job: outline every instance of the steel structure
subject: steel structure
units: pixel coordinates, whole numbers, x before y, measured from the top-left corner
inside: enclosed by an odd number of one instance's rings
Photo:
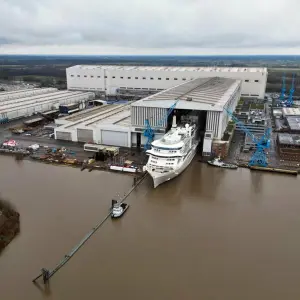
[[[282,85],[280,97],[281,102],[284,102],[285,98],[286,87],[285,82],[285,74],[284,72],[282,79]]]
[[[287,105],[288,107],[292,107],[293,105],[293,97],[295,90],[295,74],[293,74],[292,83],[292,85],[290,89],[289,97],[287,101]]]
[[[256,145],[256,149],[248,164],[250,166],[254,166],[267,167],[268,164],[265,149],[268,149],[270,146],[270,140],[271,128],[266,128],[266,129],[263,135],[260,139],[256,138],[252,132],[246,127],[244,123],[240,121],[234,116],[232,112],[231,112],[225,108],[224,109],[231,117],[234,122],[239,125],[240,129],[247,135],[249,136]]]
[[[151,144],[154,139],[155,134],[150,124],[149,119],[145,119],[145,128],[144,135],[147,139],[147,140],[144,146],[145,151],[150,149],[151,148]],[[180,99],[178,99],[168,110],[164,118],[163,118],[158,122],[158,126],[161,126],[168,118],[174,110],[177,104]]]

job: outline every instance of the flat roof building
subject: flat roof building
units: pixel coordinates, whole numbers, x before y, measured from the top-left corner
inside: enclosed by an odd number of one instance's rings
[[[130,111],[130,105],[121,104],[123,105],[105,105],[79,113],[63,119],[63,123],[60,119],[54,121],[58,124],[65,123],[55,129],[55,138],[61,140],[66,140],[78,142],[91,143],[123,147],[131,147],[131,134]]]
[[[77,103],[82,103],[91,100],[95,98],[95,94],[93,92],[73,91],[59,91],[56,89],[45,89],[38,90],[29,90],[30,94],[23,93],[21,98],[12,98],[6,99],[0,102],[0,114],[2,119],[12,120],[18,118],[30,116],[37,113],[44,112],[54,109],[54,107],[62,104]]]
[[[300,133],[300,117],[288,116],[290,117],[286,117],[286,121],[288,125],[291,132],[294,133]]]
[[[208,67],[179,67],[157,66],[129,66],[107,65],[76,65],[66,69],[67,83],[69,90],[76,90],[95,91],[104,93],[108,95],[115,95],[122,91],[126,91],[130,92],[134,91],[147,92],[145,91],[158,92],[170,88],[185,82],[193,80],[197,78],[220,77],[242,80],[241,92],[241,96],[246,97],[254,97],[264,99],[268,73],[266,68]]]
[[[281,158],[286,160],[290,160],[297,161],[300,163],[300,135],[285,133],[279,133],[277,136],[278,151]]]
[[[282,112],[284,117],[292,116],[296,117],[300,117],[300,108],[295,108],[289,107],[291,108],[286,107],[284,108],[282,108]]]

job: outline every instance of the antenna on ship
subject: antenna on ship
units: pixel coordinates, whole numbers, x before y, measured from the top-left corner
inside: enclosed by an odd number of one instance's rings
[[[172,128],[177,128],[177,119],[175,113],[173,116]]]

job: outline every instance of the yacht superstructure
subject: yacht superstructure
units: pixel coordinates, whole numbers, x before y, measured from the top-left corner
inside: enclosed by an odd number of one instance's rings
[[[200,139],[198,136],[198,127],[194,124],[187,124],[177,127],[176,122],[176,118],[174,115],[173,120],[173,127],[160,139],[153,141],[151,145],[151,149],[146,152],[149,156],[148,162],[144,168],[151,176],[153,178],[154,188],[166,181],[170,180],[178,175],[186,169],[186,168],[191,162],[195,155]]]

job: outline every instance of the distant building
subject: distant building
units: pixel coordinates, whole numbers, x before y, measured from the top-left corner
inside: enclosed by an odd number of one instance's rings
[[[286,117],[286,122],[288,126],[289,130],[291,133],[295,133],[300,134],[300,117],[288,116],[290,117]]]
[[[291,134],[287,133],[279,133],[277,136],[277,141],[279,156],[283,159],[288,160],[299,161],[300,163],[300,135]]]
[[[243,103],[241,110],[235,114],[240,121],[244,123],[245,127],[259,140],[264,134],[267,126],[267,120],[265,112],[265,104],[261,103],[248,103],[247,105]],[[256,145],[248,134],[245,138],[244,147],[243,146],[244,151],[248,151],[251,149],[255,149]],[[236,131],[243,133],[244,132],[238,123],[236,126]]]
[[[282,108],[283,117],[286,117],[284,118],[292,116],[295,117],[299,117],[300,119],[300,108],[294,108],[290,107],[292,108]]]

